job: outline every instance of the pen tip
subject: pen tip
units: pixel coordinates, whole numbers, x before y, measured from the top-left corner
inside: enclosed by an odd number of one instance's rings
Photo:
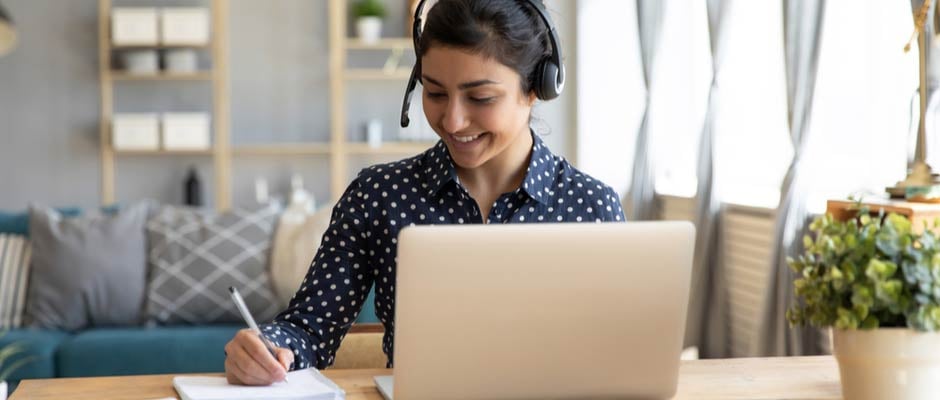
[[[235,291],[235,290],[234,286],[230,286],[229,288],[229,292],[232,293],[236,292]]]

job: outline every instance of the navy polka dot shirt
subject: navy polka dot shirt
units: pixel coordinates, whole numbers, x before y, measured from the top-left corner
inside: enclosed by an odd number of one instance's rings
[[[263,333],[279,347],[291,349],[296,357],[291,369],[314,367],[322,369],[332,365],[336,351],[349,328],[356,319],[371,288],[375,284],[375,311],[385,329],[382,348],[388,357],[388,368],[393,365],[395,276],[398,232],[405,226],[440,224],[483,224],[478,205],[460,183],[452,160],[443,142],[438,142],[434,147],[415,157],[392,163],[373,166],[362,170],[345,192],[333,210],[330,224],[305,279],[285,310],[278,315],[273,322],[262,327]],[[521,187],[498,198],[486,218],[489,223],[566,222],[603,222],[624,220],[618,195],[609,187],[572,167],[566,160],[551,153],[538,136],[534,135],[534,142],[527,173]]]

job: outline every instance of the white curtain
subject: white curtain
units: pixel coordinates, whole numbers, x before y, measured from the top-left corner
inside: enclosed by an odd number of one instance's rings
[[[756,351],[759,356],[782,356],[812,354],[819,352],[818,330],[811,328],[790,328],[785,312],[795,301],[792,285],[794,277],[786,261],[787,257],[794,257],[803,250],[801,237],[808,216],[806,210],[805,169],[802,162],[808,135],[819,55],[820,41],[826,0],[783,0],[784,14],[784,31],[789,131],[794,154],[781,188],[781,194],[777,212],[774,241],[776,247],[773,252],[768,290],[765,298]]]
[[[696,244],[689,312],[686,327],[685,346],[698,345],[702,357],[711,358],[727,357],[730,352],[728,348],[730,323],[728,317],[727,289],[722,267],[718,260],[719,213],[721,201],[715,182],[715,157],[716,139],[715,118],[718,108],[720,73],[727,46],[726,41],[727,13],[733,0],[707,0],[707,9],[712,61],[712,76],[704,125],[700,138],[697,168],[696,217]]]
[[[655,219],[656,213],[655,205],[654,178],[651,160],[649,130],[649,101],[652,90],[651,85],[656,56],[660,40],[665,7],[664,0],[636,0],[638,27],[644,80],[646,89],[646,96],[643,117],[636,140],[634,163],[630,190],[628,194],[628,219],[636,221]]]

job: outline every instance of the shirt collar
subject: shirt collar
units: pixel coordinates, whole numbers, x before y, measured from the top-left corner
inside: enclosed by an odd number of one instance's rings
[[[537,134],[532,133],[533,145],[530,160],[525,177],[520,189],[537,201],[547,204],[549,197],[552,193],[552,184],[554,180],[553,172],[558,163],[555,157]],[[425,167],[424,171],[426,188],[432,197],[436,196],[441,189],[451,182],[460,183],[457,175],[455,166],[444,142],[441,140],[425,154]]]
[[[443,140],[439,140],[436,145],[427,152],[424,159],[425,163],[424,175],[426,188],[430,196],[434,197],[444,186],[450,182],[457,182],[458,178],[454,164]]]

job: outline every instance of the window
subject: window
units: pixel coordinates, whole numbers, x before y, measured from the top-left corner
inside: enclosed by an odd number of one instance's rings
[[[781,11],[780,2],[733,2],[727,19],[728,50],[715,124],[717,130],[716,171],[723,200],[752,205],[775,207],[779,197],[779,186],[792,154],[787,133]],[[578,157],[580,168],[624,192],[629,188],[636,134],[641,121],[645,95],[637,32],[635,3],[615,0],[580,0],[578,4]],[[657,193],[692,197],[696,188],[696,165],[711,75],[707,20],[705,2],[667,2],[658,57],[653,78],[650,117],[651,148]]]
[[[716,159],[717,190],[724,202],[771,208],[776,208],[779,198],[779,189],[792,155],[786,118],[786,88],[783,45],[782,8],[779,1],[734,1],[727,15],[727,55],[722,66],[718,109],[716,115],[717,142]]]
[[[666,7],[660,46],[656,61],[650,109],[650,127],[651,149],[655,178],[655,189],[658,194],[686,197],[695,197],[697,186],[697,165],[700,139],[703,128],[712,71],[706,5],[704,1],[682,2],[671,1],[663,3]]]
[[[578,0],[577,41],[577,103],[578,137],[577,156],[578,168],[610,185],[621,194],[626,192],[630,183],[636,134],[641,120],[645,93],[637,39],[636,10],[633,2],[618,0]]]
[[[915,45],[911,53],[903,54],[903,46],[913,30],[910,2],[860,2],[852,0],[829,0],[827,6],[811,126],[811,134],[805,155],[809,195],[807,203],[810,212],[824,212],[826,199],[843,198],[850,194],[869,192],[884,193],[885,186],[891,186],[905,177],[908,144],[913,148],[919,112],[915,91],[918,86],[918,55]],[[928,143],[928,159],[936,167],[940,167],[940,143]],[[928,133],[937,131],[928,124]]]

